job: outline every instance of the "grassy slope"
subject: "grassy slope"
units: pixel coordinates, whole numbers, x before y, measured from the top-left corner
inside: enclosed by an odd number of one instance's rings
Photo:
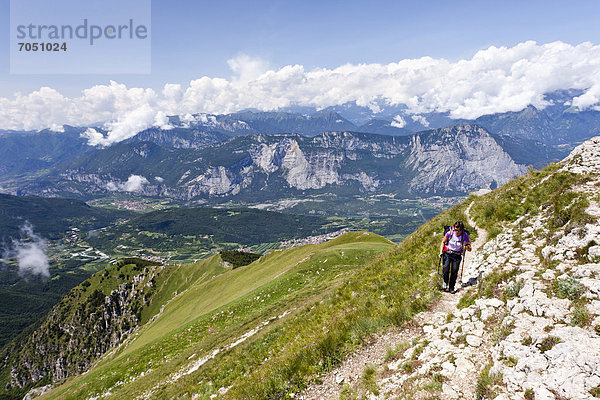
[[[312,304],[336,287],[377,254],[390,249],[394,244],[378,236],[361,232],[348,234],[330,242],[273,252],[254,263],[237,269],[224,272],[217,257],[189,266],[174,268],[167,280],[158,283],[162,287],[157,295],[167,299],[173,293],[178,292],[165,308],[160,317],[140,330],[138,334],[128,344],[104,358],[86,375],[74,378],[51,393],[49,398],[84,398],[104,392],[118,382],[137,377],[135,384],[114,386],[111,390],[115,398],[129,398],[156,385],[170,373],[189,363],[188,358],[209,353],[214,349],[236,340],[251,328],[292,308]],[[268,331],[280,324],[278,320],[264,329]],[[153,371],[140,378],[139,375],[151,368]]]
[[[472,208],[472,214],[478,224],[490,232],[490,238],[495,237],[503,228],[506,223],[514,221],[521,216],[538,214],[541,209],[551,209],[552,217],[544,233],[547,237],[551,237],[554,230],[562,228],[567,224],[571,227],[579,224],[587,218],[584,211],[589,204],[585,194],[573,192],[573,185],[586,183],[588,177],[584,175],[579,175],[566,171],[558,171],[563,163],[554,163],[539,171],[532,171],[528,174],[515,179],[498,189],[477,200]]]
[[[539,171],[532,171],[528,174],[515,179],[494,191],[476,200],[471,210],[472,215],[476,222],[488,231],[491,239],[503,231],[504,227],[522,217],[530,219],[544,210],[549,217],[546,226],[534,233],[540,239],[545,238],[547,243],[554,244],[557,240],[556,231],[570,232],[574,228],[583,226],[594,219],[585,212],[590,202],[586,194],[574,190],[574,186],[586,184],[590,177],[586,175],[580,175],[560,169],[565,163],[554,163]],[[466,307],[474,303],[477,298],[489,298],[500,293],[502,298],[503,289],[498,289],[499,285],[510,280],[520,270],[516,269],[509,273],[496,271],[488,275],[478,283],[477,287],[463,295],[459,303],[459,307]],[[518,247],[525,221],[514,227],[512,232]],[[543,262],[550,264],[558,262],[545,260]],[[600,196],[597,196],[596,201],[600,201]],[[577,158],[570,163],[577,162]]]
[[[27,327],[40,319],[72,288],[90,276],[95,271],[81,268],[87,262],[74,259],[67,263],[62,260],[57,262],[55,257],[50,260],[50,268],[51,280],[27,275],[25,280],[19,273],[13,255],[6,257],[11,259],[10,264],[4,265],[2,258],[4,251],[12,247],[12,241],[26,236],[20,231],[27,221],[31,224],[35,233],[46,239],[57,240],[63,237],[71,227],[77,227],[84,231],[109,225],[120,218],[130,216],[132,212],[111,211],[89,206],[83,202],[77,200],[0,194],[0,297],[3,301],[0,305],[0,349]],[[86,268],[103,268],[105,264],[89,263]],[[56,242],[52,241],[49,255],[54,257],[59,251],[51,246]]]

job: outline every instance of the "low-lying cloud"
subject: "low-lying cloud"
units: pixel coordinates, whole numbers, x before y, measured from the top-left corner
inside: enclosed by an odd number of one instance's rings
[[[107,190],[114,191],[138,192],[142,190],[144,185],[149,184],[148,179],[142,176],[138,175],[130,175],[127,181],[119,183],[111,182],[108,183]]]
[[[429,123],[425,117],[420,115],[412,115],[411,118],[414,122],[417,122],[426,127],[429,127]]]
[[[26,95],[18,94],[13,98],[0,98],[0,127],[6,129],[39,129],[50,127],[57,129],[63,124],[85,126],[100,121],[104,122],[107,136],[92,129],[85,133],[91,144],[108,145],[125,139],[150,126],[169,127],[166,115],[197,113],[228,113],[247,108],[270,110],[293,105],[311,106],[321,108],[351,102],[378,111],[377,102],[383,101],[390,105],[406,105],[408,113],[417,115],[429,112],[448,112],[451,117],[473,119],[485,114],[520,110],[531,104],[539,108],[548,106],[543,94],[560,89],[579,89],[585,92],[571,103],[575,107],[600,109],[600,46],[589,42],[573,45],[558,41],[542,45],[529,41],[510,47],[491,47],[477,52],[472,58],[455,61],[425,57],[386,64],[346,64],[333,69],[321,68],[307,70],[301,65],[288,65],[274,70],[259,58],[241,55],[227,62],[234,73],[230,79],[203,77],[191,81],[187,87],[177,84],[166,84],[161,92],[142,88],[129,88],[112,80],[109,85],[98,85],[82,91],[81,97],[68,98],[52,88],[45,87]]]
[[[50,276],[49,269],[49,260],[46,254],[47,244],[46,240],[35,233],[31,224],[27,222],[20,228],[23,238],[19,240],[13,240],[10,246],[4,252],[3,257],[7,259],[12,258],[17,260],[18,266],[18,271],[20,276],[32,275],[46,278]]]
[[[393,127],[400,128],[404,128],[407,124],[406,120],[400,115],[396,115],[390,124]]]

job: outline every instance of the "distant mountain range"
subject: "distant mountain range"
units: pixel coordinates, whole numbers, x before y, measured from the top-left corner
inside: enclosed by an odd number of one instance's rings
[[[81,135],[86,129],[66,126],[63,132],[56,132],[49,130],[43,130],[39,132],[0,132],[0,185],[4,178],[37,173],[67,159],[74,157],[92,149]]]
[[[226,115],[201,114],[169,117],[170,129],[150,128],[107,148],[90,147],[81,135],[87,128],[65,126],[63,131],[20,132],[4,131],[0,133],[0,191],[5,193],[86,198],[118,191],[127,191],[135,195],[162,196],[184,200],[236,197],[242,200],[264,200],[285,194],[298,195],[333,190],[336,194],[377,193],[397,193],[403,196],[436,194],[461,193],[480,187],[493,187],[524,171],[526,164],[538,168],[560,159],[578,143],[600,133],[600,110],[577,111],[569,106],[571,100],[579,91],[559,91],[547,95],[546,100],[550,105],[543,109],[530,106],[521,111],[482,116],[474,121],[457,121],[442,113],[409,115],[404,107],[381,104],[379,112],[350,103],[318,111],[305,107],[294,107],[278,112],[245,111]],[[494,155],[501,164],[480,160],[479,164],[463,158],[468,171],[465,177],[448,179],[431,169],[432,165],[445,166],[444,159],[476,155],[469,147],[476,144],[474,133],[479,132],[478,142],[485,130],[486,146],[478,144],[479,157]],[[450,148],[453,138],[443,132],[449,131],[468,134]],[[139,176],[141,186],[125,184],[132,175]],[[426,142],[431,149],[416,146]]]
[[[46,173],[20,182],[21,192],[45,196],[88,198],[118,192],[128,192],[138,195],[168,197],[185,201],[196,200],[219,202],[232,198],[245,202],[270,200],[286,197],[300,197],[323,193],[334,193],[340,196],[351,196],[361,193],[391,193],[402,197],[461,194],[484,187],[496,187],[525,172],[528,164],[545,164],[560,151],[533,141],[493,135],[478,125],[464,124],[452,127],[426,131],[408,136],[393,136],[351,132],[327,132],[311,137],[296,134],[244,135],[202,147],[187,142],[181,147],[188,132],[175,130],[166,142],[163,133],[146,131],[139,134],[146,141],[131,140],[102,149],[93,149],[75,158],[61,161]]]

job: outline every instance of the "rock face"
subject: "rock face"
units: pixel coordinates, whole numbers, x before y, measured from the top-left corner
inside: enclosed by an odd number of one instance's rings
[[[175,148],[188,149],[198,149],[216,143],[223,141],[230,137],[220,132],[214,132],[207,129],[190,128],[188,129],[175,128],[168,130],[164,130],[157,128],[150,128],[139,133],[125,142],[129,143],[144,142],[152,142],[159,145]]]
[[[589,216],[576,223],[571,222],[562,228],[557,228],[549,238],[540,235],[556,217],[556,210],[548,209],[534,216],[525,215],[506,228],[506,232],[486,244],[484,251],[478,255],[479,275],[485,276],[498,269],[505,272],[518,271],[514,277],[502,286],[509,298],[501,308],[506,334],[491,349],[492,367],[491,372],[501,376],[504,384],[505,398],[512,398],[517,393],[530,393],[537,399],[595,399],[600,391],[600,307],[600,269],[594,248],[600,233],[600,209],[597,196],[600,179],[600,137],[596,137],[579,146],[563,161],[562,166],[556,173],[573,173],[583,179],[568,189],[583,196],[589,203],[584,212]],[[575,197],[568,207],[575,207],[577,197]]]
[[[240,196],[257,200],[320,193],[393,193],[403,195],[463,194],[482,188],[493,188],[525,172],[525,166],[516,164],[489,133],[477,125],[466,124],[457,126],[425,132],[411,136],[398,137],[346,132],[327,132],[314,137],[307,137],[295,134],[255,135],[236,137],[228,141],[196,149],[188,142],[179,143],[179,148],[166,148],[150,142],[132,142],[86,154],[84,158],[55,173],[47,181],[29,184],[28,192],[49,196],[70,194],[105,193],[112,191],[133,191],[127,182],[134,174],[144,178],[144,184],[134,188],[140,195],[172,197],[185,200]],[[165,135],[159,132],[151,135]]]
[[[96,289],[82,301],[82,286],[74,288],[63,300],[54,307],[38,328],[21,343],[13,343],[10,377],[10,386],[20,388],[47,378],[53,383],[72,375],[85,372],[98,358],[120,343],[140,322],[142,309],[153,293],[155,272],[164,267],[158,267],[147,267],[129,281],[121,284],[107,295]]]
[[[487,131],[476,125],[466,124],[417,134],[412,137],[407,165],[416,173],[410,183],[411,191],[428,194],[456,192],[465,193],[477,188],[495,188],[504,184],[514,177],[523,174],[526,170],[525,166],[516,164]]]
[[[188,181],[189,193],[204,193],[210,195],[236,195],[250,187],[255,180],[281,178],[286,181],[284,186],[264,187],[268,190],[318,190],[330,186],[336,187],[358,183],[361,191],[370,192],[397,190],[420,194],[466,193],[472,190],[500,185],[525,172],[526,168],[515,163],[485,130],[473,124],[431,131],[408,138],[386,137],[345,132],[328,132],[310,139],[298,135],[258,136],[255,143],[248,146],[249,157],[233,165],[218,165],[194,180]]]
[[[575,207],[578,194],[586,199],[588,205],[584,211],[589,217],[573,220],[561,228],[555,228],[551,235],[540,235],[556,224],[556,209],[547,208],[536,215],[525,215],[518,219],[493,240],[485,244],[484,251],[476,255],[474,276],[466,276],[465,280],[489,275],[495,271],[515,276],[500,286],[506,300],[500,308],[503,333],[490,348],[492,364],[491,372],[502,379],[503,384],[500,388],[505,398],[522,397],[528,393],[538,399],[591,399],[597,397],[600,387],[600,338],[597,333],[600,326],[600,266],[593,249],[600,232],[600,208],[597,201],[597,188],[600,183],[600,136],[586,142],[574,150],[554,174],[566,173],[581,177],[568,190],[575,193],[573,202],[566,207]]]

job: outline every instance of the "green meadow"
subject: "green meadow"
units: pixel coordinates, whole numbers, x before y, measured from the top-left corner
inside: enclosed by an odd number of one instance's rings
[[[235,269],[222,267],[219,255],[192,265],[167,267],[158,280],[158,289],[149,307],[143,311],[143,321],[159,312],[159,316],[142,327],[119,348],[102,358],[87,374],[69,379],[61,386],[49,394],[47,398],[86,398],[109,394],[109,398],[131,398],[148,392],[153,397],[174,385],[189,384],[189,379],[204,373],[212,377],[202,383],[191,384],[185,392],[208,394],[219,389],[218,384],[229,386],[245,375],[244,369],[262,361],[263,354],[244,350],[248,345],[266,350],[264,340],[283,340],[284,327],[303,315],[307,308],[313,307],[333,294],[346,281],[376,256],[391,249],[394,244],[379,236],[363,232],[354,232],[325,243],[272,252],[251,264]],[[172,382],[172,375],[187,368],[197,360],[212,354],[218,350],[218,354],[196,370]],[[240,351],[255,360],[244,366],[230,356]],[[214,367],[222,363],[228,374],[217,373]]]

